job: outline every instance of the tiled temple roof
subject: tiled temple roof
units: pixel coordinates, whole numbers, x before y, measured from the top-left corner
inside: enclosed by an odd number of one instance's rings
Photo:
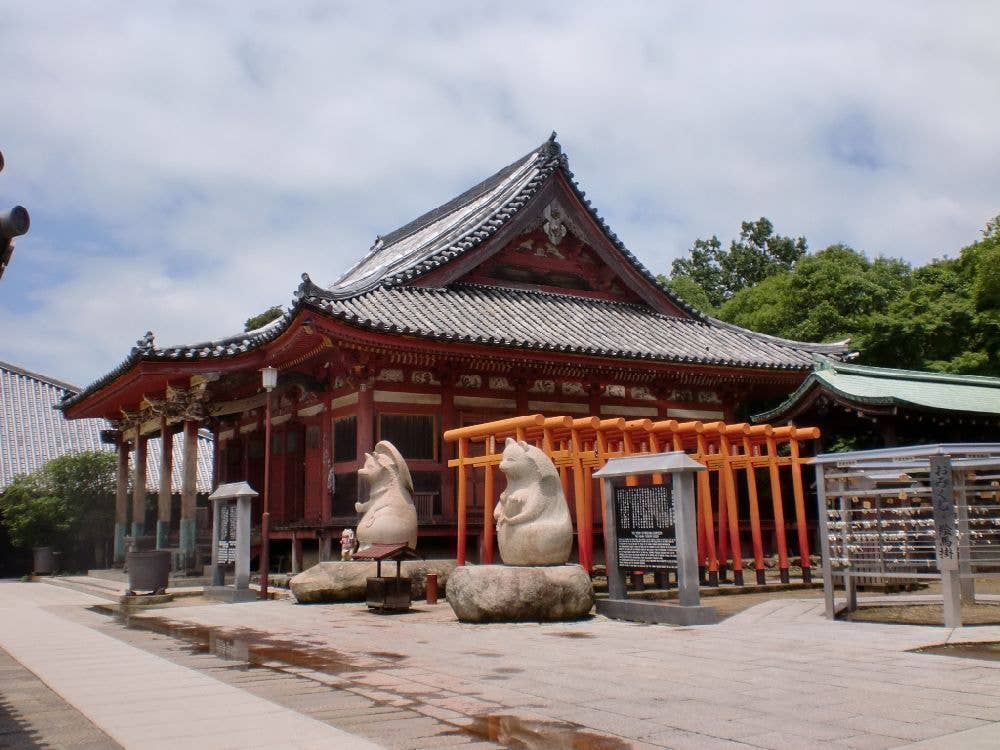
[[[105,419],[89,419],[68,420],[54,407],[67,396],[77,393],[77,387],[0,361],[0,492],[8,485],[16,475],[31,473],[41,468],[44,463],[62,455],[97,450],[109,450],[110,446],[101,442],[100,432],[112,428]],[[211,492],[212,460],[212,441],[210,432],[202,431],[199,441],[197,489],[201,493]],[[147,489],[151,492],[158,492],[160,475],[160,439],[149,440],[147,455]],[[183,448],[183,434],[174,435],[173,491],[179,494],[181,486],[181,459]]]
[[[788,399],[772,410],[751,416],[751,421],[759,423],[772,422],[793,416],[797,410],[808,405],[808,398],[817,389],[834,395],[862,411],[867,407],[893,407],[926,411],[959,412],[993,417],[1000,416],[1000,378],[994,377],[950,374],[876,367],[842,363],[818,356],[811,374]]]
[[[76,392],[74,387],[60,381],[30,372],[10,364],[0,362],[0,490],[7,487],[16,475],[34,472],[49,460],[65,454],[105,449],[100,438],[100,431],[111,427],[105,420],[97,419],[66,420],[62,413],[52,408],[65,397]]]
[[[350,324],[378,331],[445,340],[514,348],[646,360],[783,369],[803,369],[812,366],[812,349],[711,321],[681,318],[658,313],[644,305],[618,303],[553,293],[473,285],[455,285],[446,289],[414,287],[380,288],[342,300],[307,294],[305,301]]]
[[[214,341],[167,347],[156,346],[152,332],[141,338],[123,363],[62,405],[67,407],[105,386],[140,361],[189,361],[235,357],[257,348],[280,335],[304,305],[360,328],[401,333],[445,341],[462,341],[524,349],[567,352],[633,359],[808,371],[814,353],[836,356],[847,351],[847,343],[815,344],[782,339],[748,331],[710,317],[693,308],[661,286],[654,276],[623,244],[589,202],[569,168],[568,161],[553,134],[545,143],[454,199],[376,240],[365,257],[328,288],[315,285],[305,273],[294,303],[281,318],[257,330]],[[527,290],[457,284],[440,288],[418,288],[407,284],[482,245],[514,218],[559,170],[590,215],[625,260],[673,306],[687,312],[691,319],[664,315],[642,304],[630,305],[589,298]]]

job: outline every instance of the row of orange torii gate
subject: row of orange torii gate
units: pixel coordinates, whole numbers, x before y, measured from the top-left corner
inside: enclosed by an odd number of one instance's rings
[[[811,581],[808,531],[801,466],[812,460],[800,455],[800,442],[818,439],[819,428],[756,426],[739,423],[638,419],[555,416],[534,414],[452,429],[443,434],[446,441],[457,442],[457,456],[448,465],[457,469],[457,563],[465,564],[470,472],[482,471],[484,498],[482,539],[482,563],[493,563],[493,513],[496,472],[506,438],[510,437],[536,445],[551,458],[558,470],[567,499],[572,499],[576,520],[579,562],[586,570],[593,571],[593,508],[595,485],[591,475],[613,457],[682,450],[708,468],[697,477],[697,536],[699,564],[709,585],[718,585],[720,566],[731,565],[735,584],[743,586],[743,563],[739,509],[742,504],[748,513],[757,583],[763,584],[765,567],[757,469],[767,469],[780,577],[783,583],[789,583],[789,558],[781,468],[788,467],[785,476],[790,475],[798,548],[804,582]],[[738,503],[737,472],[745,472],[745,504]],[[602,483],[597,483],[602,523],[606,523]],[[656,485],[664,479],[654,474],[651,481]],[[629,477],[626,484],[635,485],[639,480]]]

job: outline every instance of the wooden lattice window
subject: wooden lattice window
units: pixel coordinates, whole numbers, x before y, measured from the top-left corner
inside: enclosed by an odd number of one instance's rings
[[[422,460],[437,460],[437,440],[436,419],[434,415],[411,414],[391,414],[381,413],[378,419],[378,440],[386,440],[392,443],[405,459]]]
[[[333,425],[333,438],[334,442],[333,455],[335,462],[352,461],[357,457],[357,418],[352,415],[335,418]]]

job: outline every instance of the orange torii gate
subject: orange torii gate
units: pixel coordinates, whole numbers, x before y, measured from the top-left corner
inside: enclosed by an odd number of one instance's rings
[[[710,470],[699,474],[697,482],[697,525],[699,565],[705,572],[709,585],[718,585],[721,565],[731,564],[735,584],[743,585],[743,566],[737,473],[745,474],[746,500],[757,583],[764,583],[764,550],[756,469],[767,468],[781,581],[788,583],[789,558],[780,467],[789,467],[798,545],[804,581],[811,581],[808,534],[801,466],[811,460],[800,455],[800,442],[819,438],[819,428],[755,426],[739,423],[638,419],[556,416],[534,414],[463,427],[444,432],[444,440],[457,443],[457,457],[448,463],[457,469],[458,565],[466,563],[469,472],[484,471],[483,563],[493,563],[495,471],[501,460],[504,440],[508,437],[532,443],[548,454],[559,472],[565,494],[575,513],[579,563],[588,570],[593,569],[594,499],[595,483],[591,477],[610,457],[683,450]],[[482,455],[473,455],[471,445],[482,444]],[[599,504],[602,526],[605,521],[603,496]],[[662,477],[653,475],[652,482],[661,483]],[[638,479],[629,477],[628,484],[635,485]],[[598,483],[598,493],[603,494],[603,487]]]

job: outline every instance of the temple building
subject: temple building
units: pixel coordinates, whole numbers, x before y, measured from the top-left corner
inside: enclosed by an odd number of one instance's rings
[[[811,373],[814,354],[841,356],[847,344],[808,344],[754,333],[705,316],[665,290],[601,219],[575,180],[555,136],[465,193],[377,240],[363,259],[327,288],[316,284],[305,274],[285,315],[262,328],[223,339],[182,346],[162,346],[147,333],[119,366],[61,405],[70,419],[102,417],[115,423],[123,472],[130,451],[144,452],[150,435],[207,428],[216,438],[215,482],[245,480],[262,489],[268,455],[271,537],[290,551],[294,568],[316,556],[324,558],[343,527],[356,525],[357,470],[378,439],[391,440],[407,459],[412,473],[424,551],[454,553],[456,478],[446,465],[453,447],[441,440],[446,429],[529,413],[735,421],[757,403],[787,396]],[[264,446],[266,402],[260,371],[267,366],[279,370],[272,397],[270,446]],[[194,557],[194,537],[184,529],[194,516],[190,498],[182,503],[181,544]],[[483,506],[482,486],[469,486],[471,517]],[[261,498],[255,500],[255,520],[261,515]]]
[[[107,420],[100,418],[69,420],[56,408],[62,401],[79,393],[80,389],[73,385],[0,360],[0,495],[17,475],[37,472],[46,462],[64,455],[110,449],[106,439],[116,437],[118,433]],[[150,517],[150,528],[156,528],[158,520],[149,507],[148,496],[160,496],[163,488],[165,500],[164,523],[159,524],[164,543],[170,543],[171,530],[176,532],[179,526],[182,473],[179,465],[170,467],[171,480],[161,484],[162,453],[160,439],[155,438],[148,443],[142,508]],[[204,537],[208,538],[207,494],[211,491],[213,450],[211,433],[205,428],[199,431],[195,481],[197,526]],[[183,435],[175,434],[171,453],[183,451]]]
[[[822,439],[827,446],[837,438],[850,437],[859,449],[943,443],[995,442],[1000,430],[1000,378],[906,370],[857,365],[817,356],[813,371],[787,399],[773,409],[752,416],[751,422],[775,424],[787,422],[823,426]]]

